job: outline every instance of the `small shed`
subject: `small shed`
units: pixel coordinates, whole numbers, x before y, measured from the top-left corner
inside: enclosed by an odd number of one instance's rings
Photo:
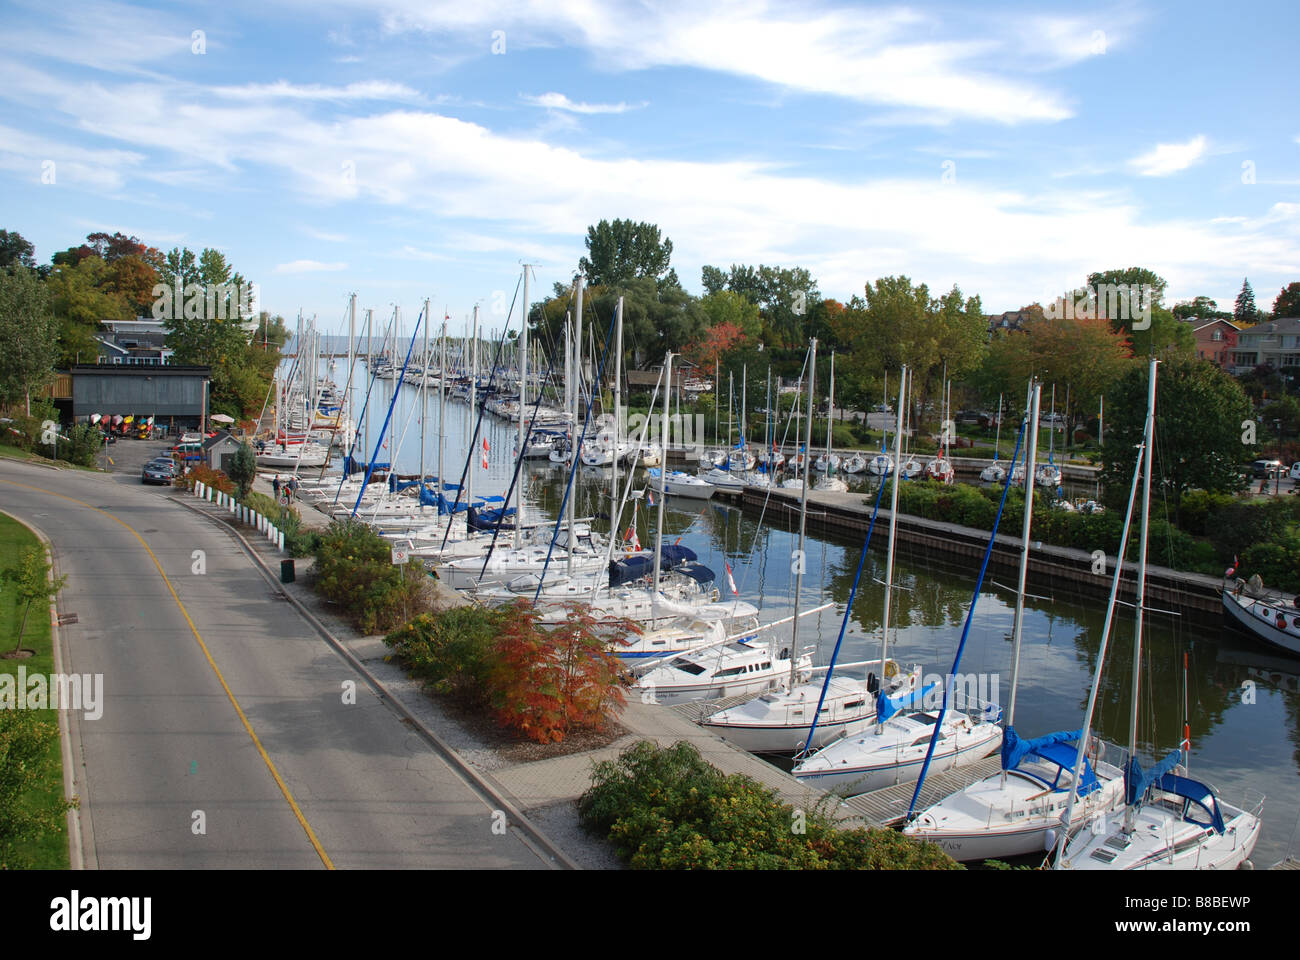
[[[228,473],[228,466],[244,441],[236,437],[227,430],[223,430],[204,440],[204,454],[207,465],[212,469]]]

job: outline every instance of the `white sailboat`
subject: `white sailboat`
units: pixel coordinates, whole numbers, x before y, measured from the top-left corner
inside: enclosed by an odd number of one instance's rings
[[[1185,734],[1182,751],[1173,751],[1147,771],[1136,760],[1138,715],[1141,686],[1141,642],[1144,617],[1150,494],[1154,448],[1157,360],[1150,360],[1147,420],[1141,458],[1144,477],[1142,523],[1140,539],[1128,763],[1124,771],[1125,813],[1096,815],[1070,842],[1063,834],[1058,841],[1056,868],[1092,870],[1236,869],[1244,864],[1253,851],[1261,829],[1262,799],[1249,810],[1224,802],[1212,786],[1187,777],[1190,751],[1189,735]]]
[[[847,482],[835,475],[840,469],[842,461],[838,455],[832,453],[832,439],[834,420],[834,363],[835,355],[832,351],[830,370],[826,452],[817,460],[817,469],[825,474],[816,481],[814,488],[819,491],[838,492],[848,492]]]

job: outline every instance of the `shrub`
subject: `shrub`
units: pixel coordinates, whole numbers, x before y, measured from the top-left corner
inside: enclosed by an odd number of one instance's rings
[[[1291,531],[1277,543],[1259,543],[1250,547],[1241,555],[1236,576],[1248,577],[1258,573],[1266,586],[1294,593],[1300,593],[1300,534]]]
[[[419,584],[425,572],[419,564],[394,565],[391,561],[391,546],[362,521],[350,519],[332,522],[317,542],[316,563],[318,576],[315,587],[325,598],[339,605],[347,616],[366,634],[391,629],[407,617],[417,597]]]
[[[257,475],[257,468],[256,457],[250,443],[242,442],[229,463],[229,474],[232,480],[236,483],[241,499],[247,496]]]
[[[232,495],[235,491],[235,484],[223,472],[212,469],[203,464],[198,464],[191,467],[189,471],[180,482],[186,489],[192,489],[196,483],[202,483],[207,487]]]
[[[490,699],[489,683],[497,661],[495,645],[508,613],[507,609],[491,609],[471,606],[453,608],[437,614],[423,614],[389,634],[385,640],[410,676],[423,682],[435,692],[450,696],[467,706],[486,705]]]
[[[42,719],[37,711],[0,709],[0,870],[26,868],[33,864],[31,852],[45,835],[62,832],[64,812],[77,804],[56,795],[37,801],[47,766],[47,758],[58,741],[58,725],[54,722]]]
[[[621,662],[595,630],[595,620],[585,607],[570,605],[568,618],[550,630],[540,627],[536,610],[522,600],[512,607],[496,643],[496,661],[491,670],[491,702],[500,723],[540,742],[561,742],[571,727],[602,729],[610,715],[625,703],[620,681],[623,671]],[[629,631],[635,627],[629,622],[623,626]]]
[[[585,825],[608,836],[621,858],[637,869],[962,869],[934,844],[917,842],[889,830],[839,830],[822,811],[798,811],[780,802],[776,793],[744,775],[725,776],[702,759],[695,746],[683,741],[663,749],[643,740],[622,753],[618,759],[595,764],[592,787],[579,799],[579,815]]]

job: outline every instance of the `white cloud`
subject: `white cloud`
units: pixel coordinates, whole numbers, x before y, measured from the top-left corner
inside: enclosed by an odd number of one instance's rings
[[[1142,176],[1166,176],[1185,170],[1200,160],[1207,153],[1208,141],[1204,135],[1199,135],[1184,143],[1159,144],[1151,150],[1130,160],[1129,164]]]
[[[327,263],[306,259],[301,259],[277,265],[274,269],[275,274],[293,274],[319,272],[338,272],[346,269],[348,264],[340,262]]]
[[[532,105],[555,110],[560,110],[583,114],[618,114],[647,106],[646,102],[630,105],[624,102],[613,104],[593,104],[572,101],[565,95],[554,92],[549,92],[539,96],[521,95],[523,101]]]
[[[228,86],[212,88],[214,93],[225,98],[244,100],[271,100],[278,99],[341,102],[345,101],[374,100],[412,101],[419,99],[419,93],[403,84],[384,81],[367,81],[351,83],[344,87],[330,87],[317,84],[297,85],[281,80],[271,84],[248,84],[236,87]]]
[[[1072,109],[1055,93],[1028,82],[997,75],[1023,58],[1022,27],[973,40],[952,29],[953,39],[942,39],[944,23],[909,9],[863,9],[851,6],[789,7],[767,0],[724,0],[704,6],[682,0],[651,5],[631,2],[594,4],[589,0],[565,0],[527,7],[501,0],[467,4],[430,5],[423,0],[384,0],[381,22],[388,32],[419,30],[441,39],[453,33],[459,42],[472,43],[488,54],[490,31],[504,27],[508,45],[565,45],[585,47],[603,70],[620,71],[682,66],[749,78],[794,91],[917,110],[927,123],[942,123],[958,117],[1006,124],[1059,121],[1072,115]],[[358,0],[335,0],[335,4],[372,12],[373,7]]]
[[[302,230],[306,235],[325,242],[338,243],[346,242],[348,238],[343,234],[327,232],[308,227],[303,227]]]

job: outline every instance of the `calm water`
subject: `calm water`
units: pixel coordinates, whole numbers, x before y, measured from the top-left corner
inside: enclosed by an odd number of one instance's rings
[[[1300,659],[1287,657],[1234,632],[1184,625],[1175,617],[1149,613],[1144,646],[1139,721],[1139,750],[1145,764],[1179,746],[1183,717],[1183,652],[1188,653],[1188,698],[1192,741],[1191,774],[1218,787],[1226,801],[1240,805],[1249,793],[1266,795],[1263,832],[1252,860],[1263,868],[1286,856],[1300,815]],[[1027,737],[1081,724],[1101,637],[1104,604],[1028,599],[1015,724]],[[798,532],[713,500],[706,503],[669,497],[666,506],[665,539],[688,546],[719,575],[718,585],[726,591],[724,563],[730,564],[741,597],[761,608],[763,621],[792,613],[795,580],[790,568]],[[972,598],[978,566],[939,559],[922,563],[914,557],[896,560],[890,655],[936,674],[948,674]],[[827,663],[837,638],[861,548],[861,540],[808,534],[802,604],[804,610],[832,601],[832,608],[801,620],[798,644],[815,648],[815,663]],[[1014,592],[986,580],[977,602],[961,672],[999,675],[999,703],[1008,703]],[[1123,744],[1128,740],[1134,611],[1120,606],[1097,706],[1095,727],[1106,741]],[[876,529],[840,657],[845,662],[878,657],[883,611],[886,525]],[[395,449],[398,472],[416,474],[420,461],[420,434],[424,431],[426,472],[437,473],[438,400],[432,396],[422,419],[415,388],[400,389],[390,428],[391,439],[379,459]],[[510,482],[516,427],[485,414],[482,427],[490,447],[488,469],[474,458],[474,492],[504,494]],[[525,501],[534,514],[554,520],[565,491],[567,472],[546,463],[526,466],[521,474]],[[609,471],[582,468],[572,491],[579,516],[595,516],[594,528],[608,531]],[[448,480],[459,481],[473,420],[466,403],[447,401],[444,458]],[[371,451],[387,410],[393,384],[382,381],[373,390]],[[652,543],[655,518],[643,505],[636,522],[642,545]],[[790,626],[772,631],[786,642]],[[358,370],[358,385],[364,394],[364,370]]]

